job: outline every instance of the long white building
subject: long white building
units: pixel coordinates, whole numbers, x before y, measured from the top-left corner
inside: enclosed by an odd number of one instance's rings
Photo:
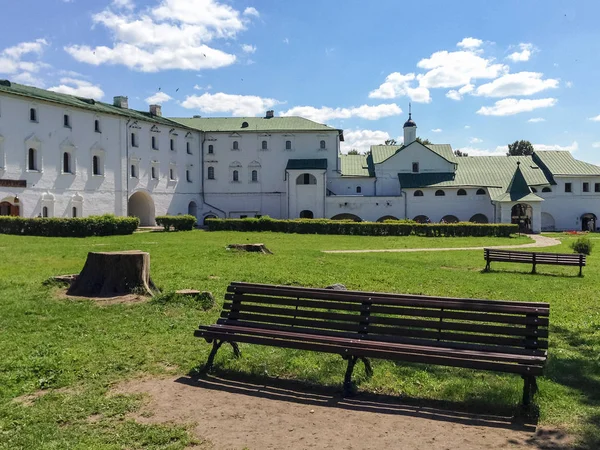
[[[595,230],[600,209],[600,167],[574,159],[568,151],[544,151],[521,157],[456,157],[450,145],[423,145],[416,140],[416,123],[410,118],[404,125],[404,145],[373,145],[368,155],[341,155],[340,147],[343,131],[299,117],[275,117],[271,110],[262,118],[163,118],[159,105],[152,105],[146,113],[130,109],[126,97],[115,97],[112,104],[52,92],[0,80],[0,215],[18,215],[26,217],[76,217],[108,213],[139,216],[143,225],[152,225],[156,215],[194,214],[201,224],[208,217],[252,217],[266,215],[277,218],[344,218],[375,221],[390,218],[407,218],[423,221],[519,222],[536,233],[545,230]]]

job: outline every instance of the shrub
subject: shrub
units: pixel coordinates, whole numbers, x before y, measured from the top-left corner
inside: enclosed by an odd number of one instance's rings
[[[586,237],[580,237],[575,241],[570,244],[570,246],[575,253],[581,253],[586,255],[590,255],[592,250],[593,245],[590,239]]]
[[[197,222],[196,216],[189,215],[181,215],[177,216],[160,216],[156,217],[156,222],[159,226],[163,226],[164,231],[171,231],[172,228],[175,231],[187,231],[191,230],[196,226]]]
[[[77,237],[123,235],[131,234],[136,230],[139,225],[139,219],[136,217],[117,217],[113,215],[105,215],[101,216],[91,216],[83,218],[29,218],[5,216],[0,216],[0,233],[7,234],[53,237]]]
[[[485,236],[508,237],[512,234],[518,232],[518,226],[509,224],[483,224],[467,223],[445,224],[421,224],[410,221],[399,221],[379,223],[373,222],[364,222],[342,221],[323,219],[311,219],[279,220],[266,217],[261,218],[231,219],[208,219],[206,223],[209,231],[243,231],[254,232],[265,231],[304,234],[326,234],[349,235],[378,236],[405,236],[412,235],[436,237],[444,236],[448,237]]]

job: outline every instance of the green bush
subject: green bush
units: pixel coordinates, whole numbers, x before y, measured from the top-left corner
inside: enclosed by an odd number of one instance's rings
[[[453,224],[421,224],[410,221],[399,221],[379,223],[373,222],[360,222],[317,219],[277,220],[264,216],[258,219],[254,218],[238,219],[208,219],[206,223],[209,231],[239,231],[256,232],[265,231],[304,234],[328,234],[374,236],[407,236],[412,235],[434,237],[465,237],[472,236],[481,237],[485,236],[506,237],[518,232],[518,226],[509,224],[480,224],[465,222]]]
[[[160,216],[156,217],[156,223],[164,228],[164,231],[171,231],[172,229],[175,231],[187,231],[191,230],[196,226],[197,222],[196,216],[188,215],[180,215],[178,216]]]
[[[581,253],[586,255],[590,255],[592,250],[593,245],[590,239],[586,237],[580,237],[575,241],[570,244],[570,246],[575,253]]]
[[[105,215],[101,216],[92,216],[81,218],[29,218],[5,216],[0,216],[0,233],[7,234],[54,237],[77,237],[123,235],[131,234],[136,230],[139,225],[139,219],[136,217],[117,217],[113,215]]]

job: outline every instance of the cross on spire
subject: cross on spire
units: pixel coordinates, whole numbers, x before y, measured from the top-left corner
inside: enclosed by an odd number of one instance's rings
[[[409,121],[411,118],[411,102],[409,102]]]

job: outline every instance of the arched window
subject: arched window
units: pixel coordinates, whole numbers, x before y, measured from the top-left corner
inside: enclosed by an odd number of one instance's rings
[[[169,179],[172,181],[176,180],[175,179],[175,173],[174,168],[170,167],[172,168],[169,168]]]
[[[34,171],[37,170],[37,152],[34,148],[29,148],[28,153],[28,170]]]
[[[137,176],[137,168],[135,164],[131,164],[130,169],[130,174],[132,178],[136,178]]]
[[[314,217],[314,215],[312,211],[310,210],[303,210],[302,212],[301,210],[299,217],[305,219],[313,219]]]
[[[238,141],[233,141],[233,150],[239,150],[239,145]]]
[[[267,142],[268,141],[264,140],[263,139],[261,147],[263,151],[264,150],[267,150]]]
[[[469,222],[476,223],[489,223],[489,221],[486,215],[480,213],[472,216],[469,220]]]
[[[157,179],[156,172],[156,168],[157,167],[153,166],[151,168],[151,179]]]
[[[443,217],[442,216],[441,223],[458,223],[459,221],[459,220],[456,216],[452,215],[447,215]]]
[[[191,175],[191,173],[189,169],[186,169],[186,181],[188,182],[192,182]]]
[[[214,214],[210,214],[206,216],[205,216],[203,220],[203,225],[206,226],[207,226],[207,220],[212,219],[217,219],[217,216],[213,215]]]
[[[189,141],[187,141],[186,144],[186,150],[187,154],[192,154],[191,149],[191,145]]]
[[[71,173],[71,156],[69,152],[64,152],[63,155],[63,173]]]
[[[362,190],[361,186],[357,186],[356,189],[356,193],[358,194],[362,193]]]
[[[239,171],[237,170],[233,170],[232,175],[232,181],[237,182],[239,181]]]
[[[37,112],[35,108],[30,108],[30,121],[35,122],[37,122]]]
[[[74,206],[72,208],[72,217],[74,218],[78,217],[78,213],[77,208],[78,207]]]
[[[192,201],[188,204],[188,214],[193,216],[196,217],[197,215],[197,206],[196,202]]]
[[[479,188],[476,192],[476,195],[484,195],[486,194],[485,190],[480,188],[480,190]]]
[[[68,114],[64,114],[63,117],[63,123],[64,127],[69,128],[71,128],[70,120],[70,116]]]
[[[326,144],[325,140],[321,140],[320,143],[320,149],[326,149]]]
[[[331,220],[344,220],[348,221],[351,220],[357,222],[362,222],[362,220],[360,217],[353,214],[347,213],[341,213],[331,218]]]
[[[297,185],[313,185],[317,184],[317,181],[315,176],[311,174],[307,173],[305,173],[298,176],[296,182]]]
[[[214,167],[210,166],[208,168],[208,173],[207,175],[208,179],[213,180],[215,179],[215,174]]]
[[[135,133],[133,131],[131,134],[131,146],[133,147],[137,147],[137,137]]]
[[[292,144],[291,140],[286,140],[285,147],[286,150],[291,150],[292,148]]]
[[[100,133],[101,132],[100,127],[100,121],[96,119],[94,122],[94,131],[98,133]]]
[[[412,165],[412,172],[415,173],[419,173],[419,163],[417,162],[413,162]]]
[[[252,170],[251,175],[251,181],[254,182],[258,182],[258,171],[256,170]]]
[[[208,147],[208,154],[214,154],[214,147],[211,143]]]
[[[457,191],[457,195],[460,196],[466,196],[467,194],[466,190],[462,189],[460,189]]]
[[[45,205],[42,209],[42,217],[47,218],[48,216],[48,207],[46,206]]]
[[[544,187],[542,190],[543,193],[548,193],[552,192],[551,188],[549,187]]]
[[[417,190],[414,192],[414,196],[417,197],[423,197],[424,194],[423,193],[421,190]]]
[[[445,196],[445,192],[442,190],[438,190],[435,192],[435,196]]]
[[[100,164],[99,157],[96,155],[94,155],[92,159],[92,163],[93,175],[101,175],[100,168]]]
[[[414,218],[413,220],[418,223],[430,223],[430,219],[426,216],[424,215],[419,215],[415,217]]]
[[[151,145],[152,149],[156,150],[158,149],[157,145],[157,141],[155,136],[152,136],[151,139]]]

